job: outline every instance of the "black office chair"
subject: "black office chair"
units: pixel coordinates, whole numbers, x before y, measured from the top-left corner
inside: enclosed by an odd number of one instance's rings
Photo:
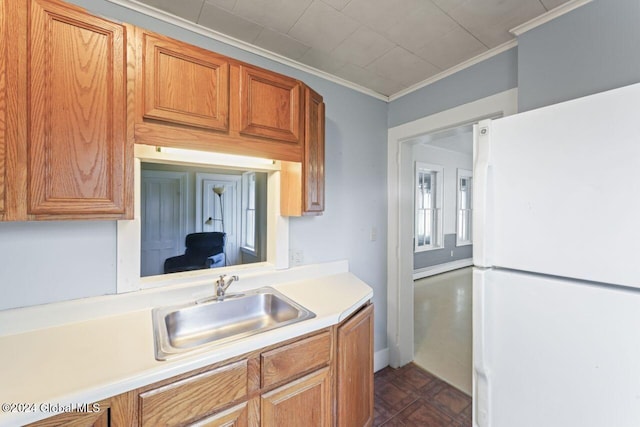
[[[164,274],[170,273],[211,268],[213,266],[224,266],[224,249],[226,237],[226,233],[220,232],[200,232],[186,235],[185,244],[186,247],[185,254],[168,258],[164,261]]]

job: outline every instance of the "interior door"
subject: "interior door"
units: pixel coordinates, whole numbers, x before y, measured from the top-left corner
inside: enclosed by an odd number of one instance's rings
[[[241,177],[236,175],[211,174],[197,173],[196,178],[196,191],[201,197],[201,208],[195,207],[201,214],[196,216],[196,229],[204,232],[221,231],[226,233],[225,253],[226,261],[225,265],[235,265],[241,263],[240,250],[240,197]]]
[[[184,253],[184,242],[186,234],[186,204],[187,192],[186,188],[187,178],[187,172],[172,172],[143,170],[141,174],[141,216],[145,219],[142,223],[141,240],[141,276],[145,276],[163,274],[164,262],[166,258]]]

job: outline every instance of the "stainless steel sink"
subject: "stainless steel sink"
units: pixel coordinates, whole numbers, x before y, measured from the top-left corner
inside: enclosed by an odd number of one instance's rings
[[[315,317],[316,315],[269,286],[239,295],[228,294],[222,301],[214,299],[208,302],[156,308],[152,310],[156,355],[156,359],[165,360],[173,356],[225,343]]]

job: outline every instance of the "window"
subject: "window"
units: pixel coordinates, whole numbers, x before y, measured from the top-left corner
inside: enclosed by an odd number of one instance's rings
[[[463,169],[458,169],[457,174],[457,230],[456,245],[459,246],[472,244],[472,180],[473,180],[471,171]]]
[[[244,173],[242,180],[242,247],[247,250],[255,252],[256,248],[256,176],[255,172]]]
[[[443,173],[443,168],[440,166],[416,162],[415,189],[415,220],[414,239],[416,252],[434,249],[442,247],[443,236],[442,217]]]

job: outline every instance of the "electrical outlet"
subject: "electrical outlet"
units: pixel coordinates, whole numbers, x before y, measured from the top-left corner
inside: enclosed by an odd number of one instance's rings
[[[370,241],[372,241],[373,242],[377,240],[377,229],[376,227],[372,227],[370,233]]]

